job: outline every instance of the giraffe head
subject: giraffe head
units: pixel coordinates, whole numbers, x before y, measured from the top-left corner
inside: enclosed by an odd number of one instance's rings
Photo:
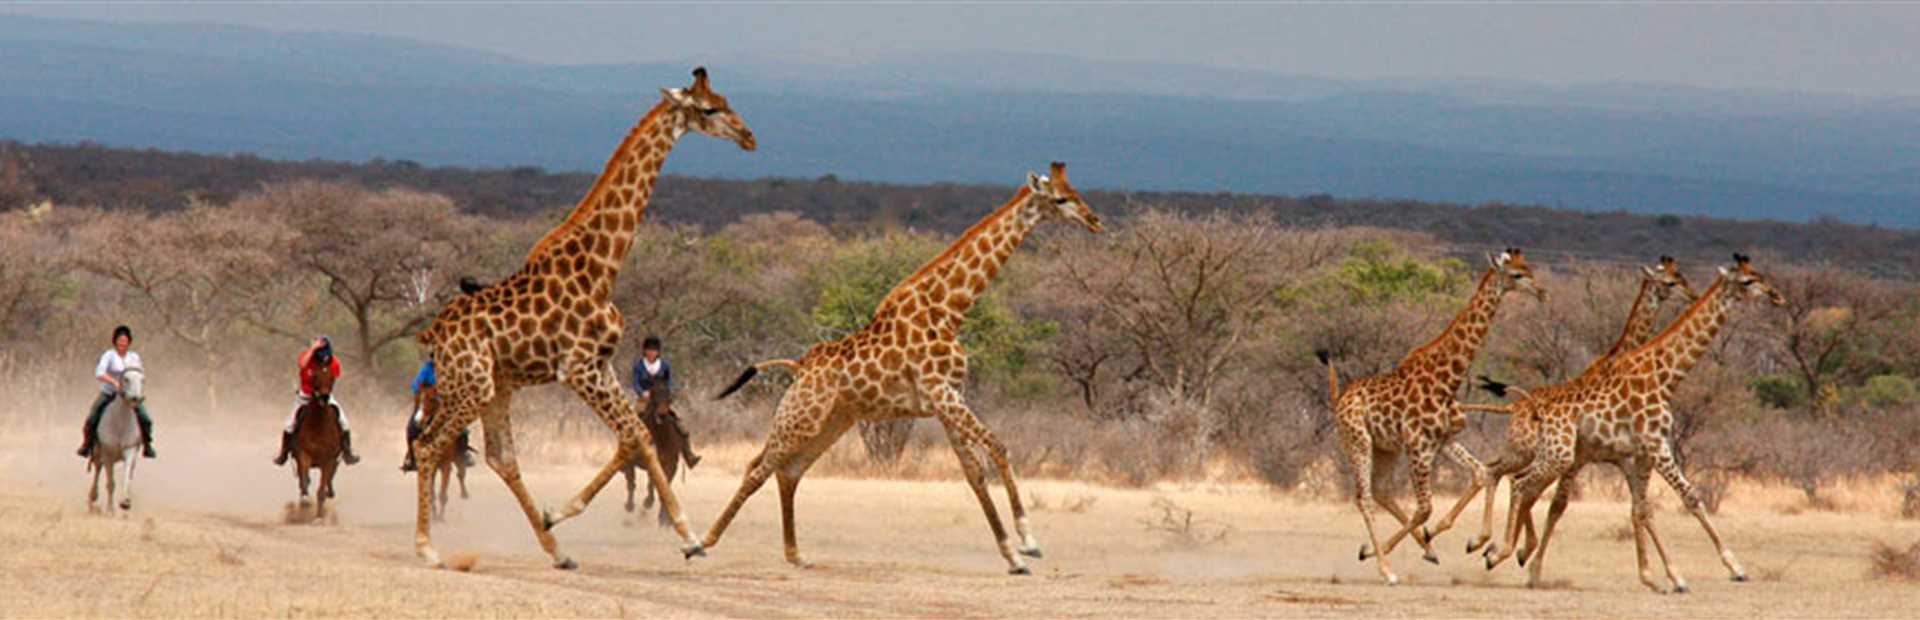
[[[1488,256],[1491,267],[1500,274],[1499,283],[1501,294],[1514,291],[1521,291],[1531,293],[1541,302],[1545,302],[1547,298],[1547,291],[1536,284],[1533,274],[1521,251],[1516,248],[1508,248],[1505,252]]]
[[[1077,222],[1094,234],[1104,230],[1099,218],[1083,200],[1080,194],[1068,182],[1064,163],[1052,162],[1049,176],[1042,176],[1029,172],[1027,183],[1030,191],[1027,207],[1038,210],[1045,218]]]
[[[717,138],[734,142],[744,150],[751,151],[756,148],[756,141],[752,132],[743,121],[730,107],[725,97],[710,88],[705,67],[696,67],[693,71],[694,82],[688,88],[662,88],[664,100],[674,106],[679,113],[677,117],[681,130],[690,130]]]
[[[1725,288],[1726,294],[1735,295],[1747,299],[1758,299],[1764,295],[1773,306],[1786,306],[1786,298],[1772,287],[1761,273],[1752,268],[1749,257],[1736,252],[1733,256],[1736,264],[1731,269],[1723,266],[1719,270],[1720,278],[1728,284]]]
[[[1675,292],[1682,294],[1687,300],[1693,300],[1698,296],[1690,284],[1677,268],[1677,262],[1673,257],[1664,255],[1659,258],[1658,264],[1651,267],[1641,266],[1644,281],[1655,285],[1654,292],[1656,299],[1663,301],[1670,299]]]

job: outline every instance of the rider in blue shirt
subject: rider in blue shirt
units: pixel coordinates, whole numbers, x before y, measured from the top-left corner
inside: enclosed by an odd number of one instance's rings
[[[416,471],[417,467],[412,448],[412,444],[422,431],[422,425],[428,422],[437,411],[437,374],[433,360],[429,358],[421,367],[412,382],[412,390],[414,398],[414,411],[407,419],[406,432],[408,446],[401,470],[408,472]],[[471,467],[473,463],[471,455],[470,438],[468,429],[462,429],[456,443],[456,454],[462,466]]]
[[[673,430],[681,435],[682,456],[690,469],[702,459],[692,451],[689,434],[681,423],[677,415],[671,408],[672,375],[670,365],[661,356],[661,340],[654,336],[647,336],[643,341],[641,358],[636,360],[632,368],[633,386],[643,403],[643,415],[653,420],[662,415]]]

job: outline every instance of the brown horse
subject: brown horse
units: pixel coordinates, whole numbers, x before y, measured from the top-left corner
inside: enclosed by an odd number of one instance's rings
[[[432,475],[439,475],[439,486],[432,506],[434,510],[433,518],[438,521],[445,521],[446,508],[450,498],[450,488],[452,479],[458,477],[461,499],[470,498],[466,482],[466,477],[471,461],[464,455],[472,449],[461,442],[456,442],[454,448],[457,453],[455,458],[447,458],[437,459],[438,465]],[[438,409],[437,389],[433,386],[424,386],[420,395],[422,413],[419,425],[423,428],[433,420]],[[409,443],[408,450],[413,449]]]
[[[671,393],[661,387],[656,387],[654,392],[657,402],[643,403],[641,419],[653,440],[655,453],[658,457],[666,480],[671,481],[679,469],[685,438],[677,430],[670,416],[676,415],[671,408],[672,400]],[[625,478],[627,490],[626,512],[635,512],[634,496],[636,489],[636,468],[645,466],[637,457],[623,466],[621,471]],[[642,509],[654,507],[656,490],[650,479]],[[671,521],[664,504],[659,509],[657,520],[661,527],[671,526]]]
[[[318,469],[320,473],[319,486],[312,495],[317,501],[314,516],[316,520],[325,516],[325,502],[334,495],[333,479],[342,455],[342,430],[339,424],[337,407],[330,398],[335,379],[328,368],[322,366],[312,371],[313,397],[297,412],[293,434],[293,455],[300,494],[300,502],[303,506],[309,503],[310,469]]]

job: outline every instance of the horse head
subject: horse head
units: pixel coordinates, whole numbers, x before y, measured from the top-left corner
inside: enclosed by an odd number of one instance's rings
[[[121,394],[126,400],[129,406],[137,407],[144,403],[144,369],[138,365],[130,365],[124,371],[121,382]]]
[[[316,402],[325,403],[329,402],[335,379],[329,367],[320,365],[312,370],[311,380],[313,391],[313,398]]]

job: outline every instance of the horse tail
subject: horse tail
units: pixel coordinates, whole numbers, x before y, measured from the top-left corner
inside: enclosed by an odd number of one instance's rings
[[[776,359],[759,362],[749,366],[722,392],[716,396],[713,400],[723,400],[743,387],[763,370],[782,367],[792,370],[796,370],[801,366],[797,360],[785,359]]]

